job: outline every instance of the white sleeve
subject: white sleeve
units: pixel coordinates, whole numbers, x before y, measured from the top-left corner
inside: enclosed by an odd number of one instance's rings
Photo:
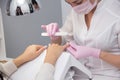
[[[54,71],[55,69],[53,65],[48,63],[44,63],[41,67],[38,74],[37,75],[35,80],[54,80]]]
[[[4,74],[8,76],[9,76],[17,70],[17,68],[13,61],[14,60],[11,60],[7,62],[3,64],[4,63],[0,63],[0,71]]]
[[[64,24],[61,28],[60,30],[62,31],[69,32],[69,33],[72,32],[72,25],[73,27],[72,20],[72,13],[73,15],[72,10],[71,12],[67,17]]]
[[[67,19],[66,19],[64,24],[61,28],[60,31],[66,32],[72,34],[73,34],[73,27],[72,14],[73,14],[72,11],[71,12],[67,17]],[[62,36],[62,40],[65,41],[65,42],[70,40],[73,39],[73,36]]]
[[[116,30],[118,37],[118,43],[120,49],[120,20],[119,20],[116,25]]]

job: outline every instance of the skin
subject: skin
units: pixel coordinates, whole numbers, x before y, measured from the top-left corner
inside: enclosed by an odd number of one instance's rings
[[[101,51],[100,58],[101,59],[107,62],[112,65],[117,67],[120,68],[120,55],[115,55],[107,52]]]
[[[19,67],[23,64],[34,59],[40,55],[46,48],[46,47],[39,45],[30,45],[32,46],[28,46],[24,52],[19,56],[13,60],[13,61],[17,67]]]
[[[120,68],[120,55],[116,55],[112,53],[104,52],[106,51],[101,51],[99,58],[110,64],[119,68]],[[85,15],[85,19],[87,27],[88,31],[89,30],[91,21],[92,18],[97,6],[92,10],[92,11]],[[87,0],[64,0],[73,7],[81,4]],[[58,39],[54,41],[52,39],[52,43],[54,43],[61,44],[62,40],[60,36]],[[95,0],[90,0],[92,4],[93,3],[94,3]],[[98,0],[98,4],[99,2],[101,0]]]
[[[49,63],[53,65],[55,65],[56,62],[59,57],[62,53],[69,45],[70,44],[67,44],[63,46],[56,44],[50,44],[47,50],[47,53],[45,58],[44,63]]]
[[[46,48],[46,46],[36,45],[30,45],[32,46],[28,46],[22,54],[13,60],[13,61],[18,68],[25,63],[30,61],[34,59],[40,55]],[[44,63],[49,63],[53,65],[55,65],[55,64],[57,60],[61,54],[69,45],[70,44],[67,44],[63,46],[61,46],[57,44],[53,44],[49,45],[49,46],[47,50],[47,53],[45,58]]]

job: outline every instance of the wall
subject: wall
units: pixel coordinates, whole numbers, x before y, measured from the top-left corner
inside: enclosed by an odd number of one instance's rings
[[[40,0],[42,5],[42,7],[40,11],[30,15],[18,17],[12,16],[7,16],[5,13],[5,5],[7,0],[0,0],[1,5],[2,9],[3,17],[3,23],[4,27],[5,39],[6,47],[7,57],[11,57],[14,58],[21,54],[28,45],[35,44],[39,44],[46,45],[50,42],[48,37],[43,37],[39,34],[45,30],[42,30],[40,26],[43,24],[47,24],[53,22],[58,22],[61,27],[62,22],[61,15],[62,17],[61,12],[61,1],[59,0]]]

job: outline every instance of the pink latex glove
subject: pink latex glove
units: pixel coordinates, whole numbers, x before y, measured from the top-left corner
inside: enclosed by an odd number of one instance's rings
[[[50,37],[50,38],[54,40],[58,38],[58,36],[55,36],[55,33],[59,31],[58,24],[56,23],[51,23],[47,25],[41,25],[41,29],[42,28],[47,32]]]
[[[76,59],[85,58],[91,56],[96,57],[94,58],[99,58],[100,52],[102,50],[93,48],[83,46],[79,46],[77,45],[72,41],[71,43],[70,41],[70,47],[67,48],[67,52],[68,50]]]

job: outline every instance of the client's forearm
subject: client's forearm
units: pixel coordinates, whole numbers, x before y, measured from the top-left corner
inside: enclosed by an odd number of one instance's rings
[[[44,59],[44,63],[48,63],[53,65],[54,66],[57,60],[57,59],[53,57],[54,56],[48,57],[46,55],[45,61]]]
[[[20,57],[18,57],[15,59],[13,61],[16,66],[19,67],[26,62],[26,61],[19,56]]]

